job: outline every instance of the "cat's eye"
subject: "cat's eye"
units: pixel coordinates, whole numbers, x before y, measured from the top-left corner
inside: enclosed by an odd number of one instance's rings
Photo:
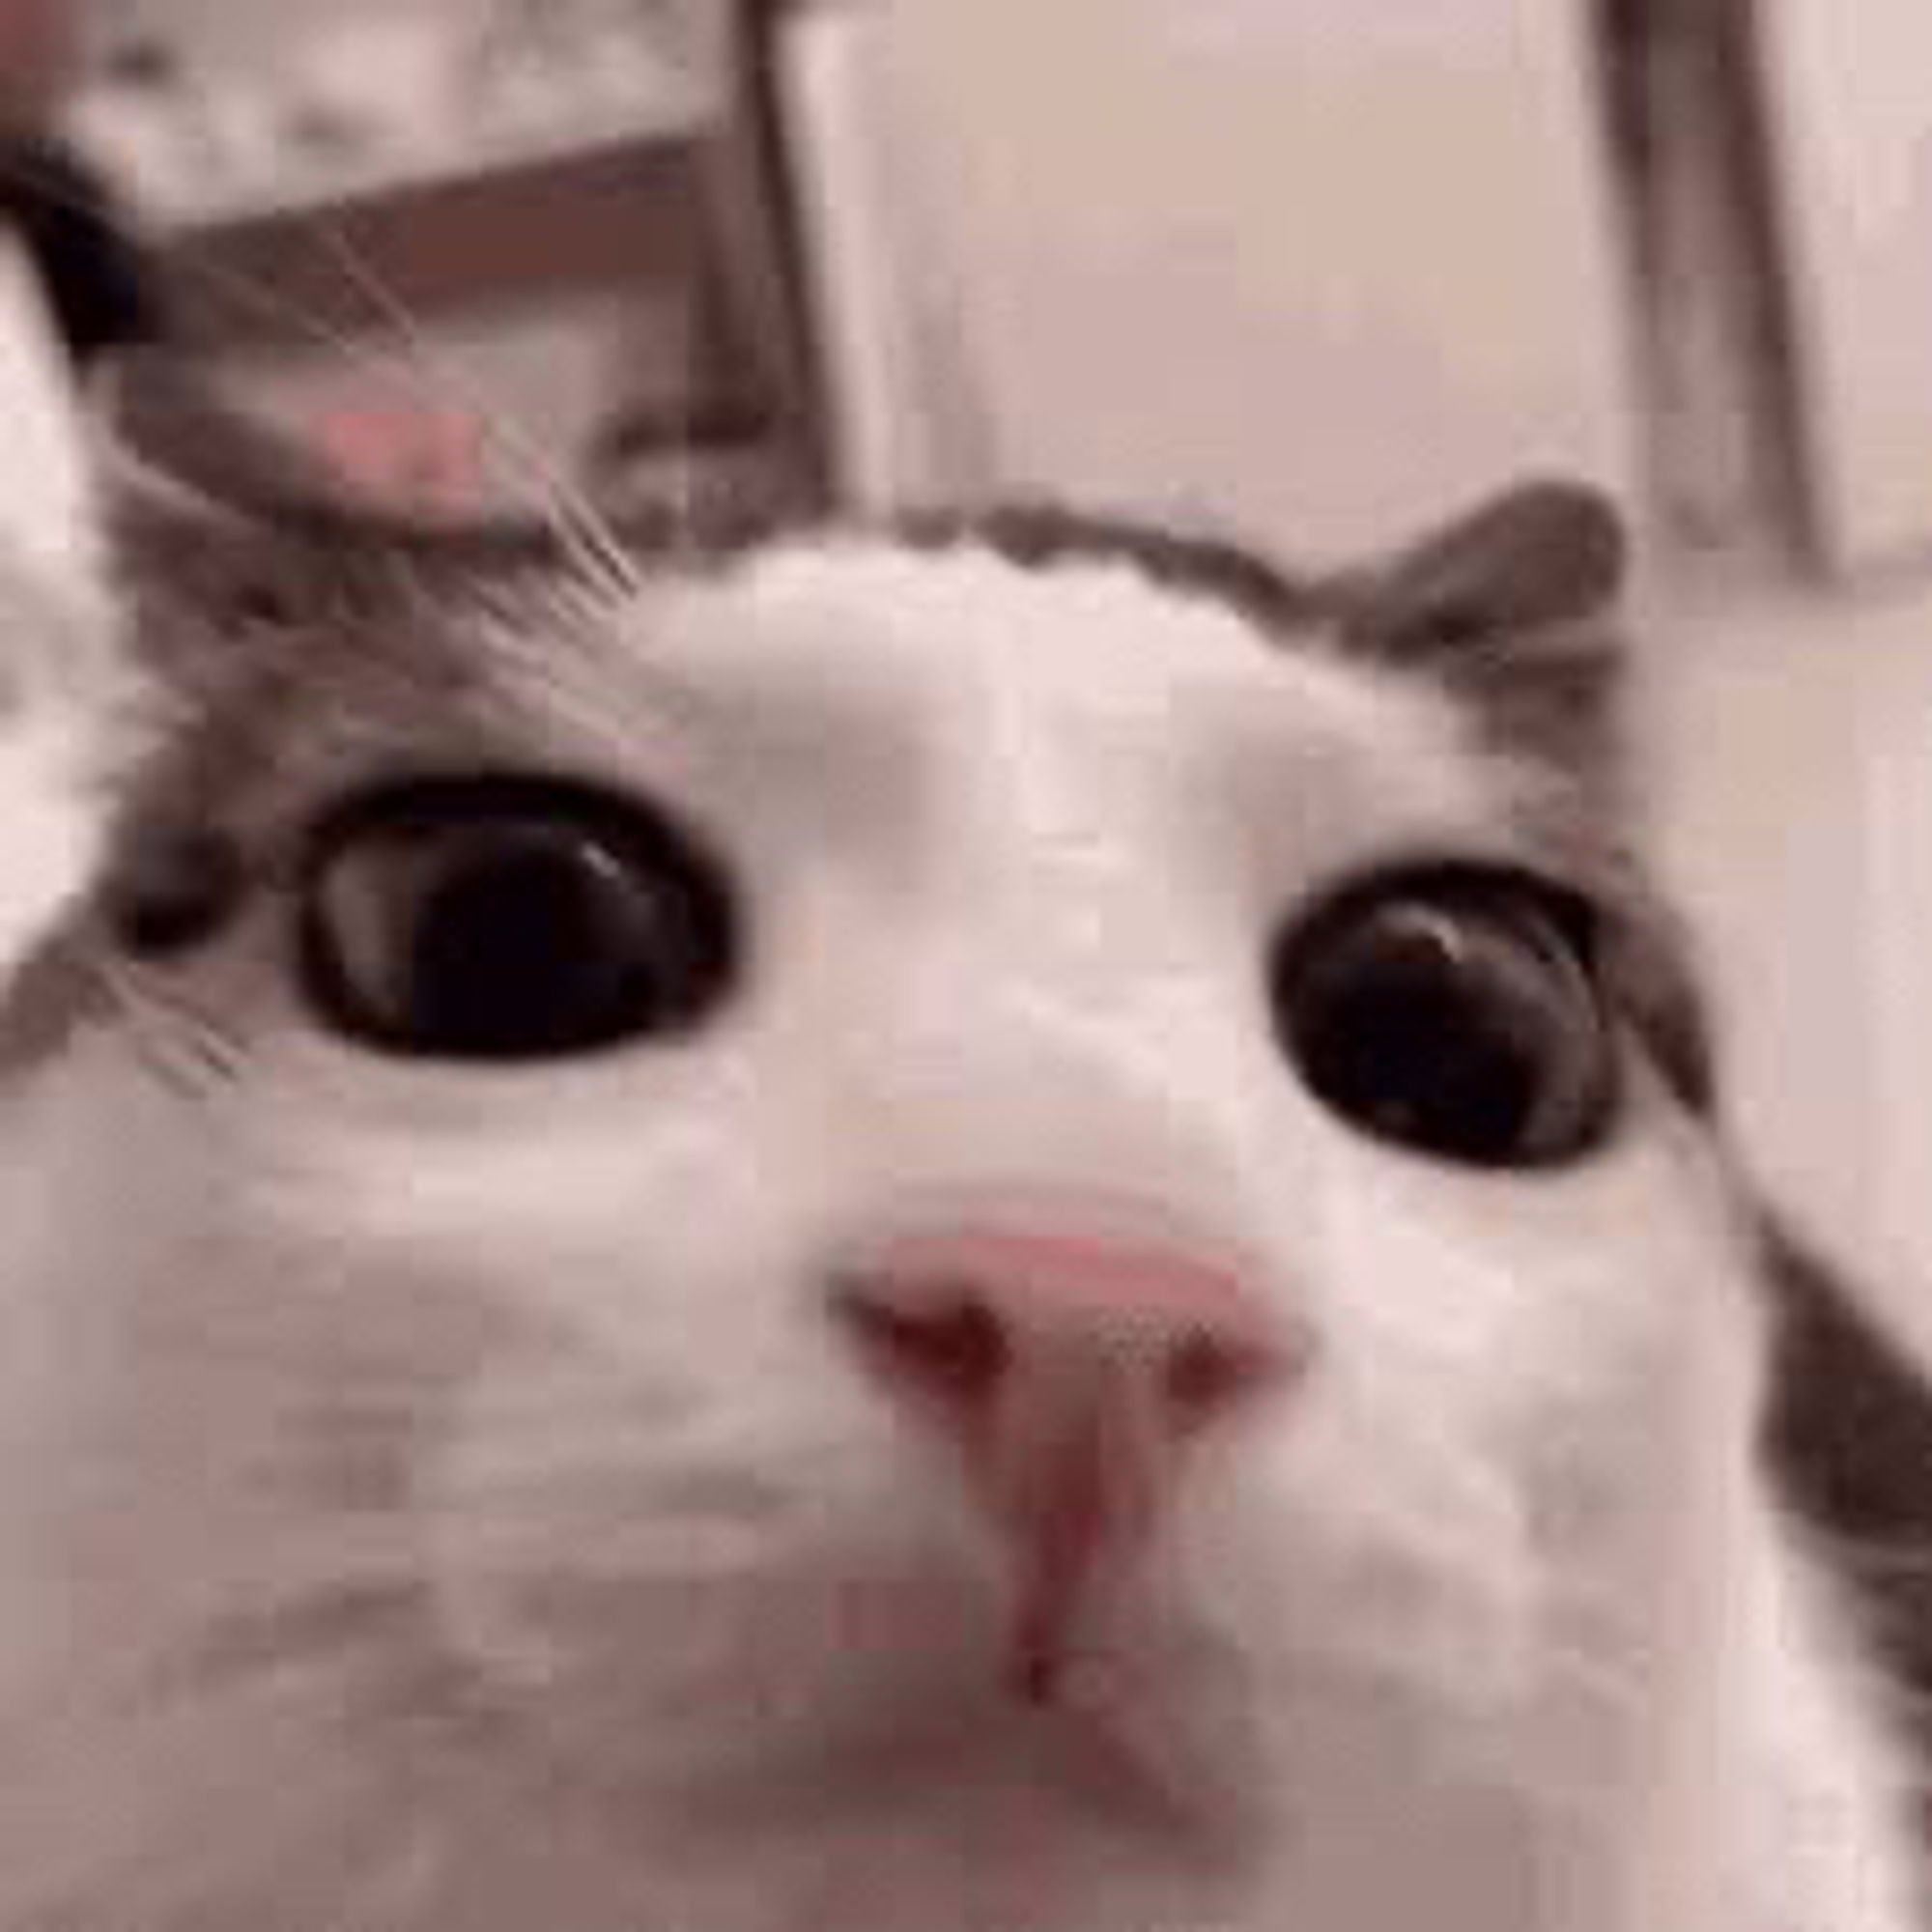
[[[1446,869],[1357,887],[1328,901],[1283,936],[1272,959],[1272,994],[1280,1037],[1311,1091],[1336,1113],[1370,1134],[1440,1158],[1492,1168],[1545,1168],[1579,1158],[1601,1145],[1612,1128],[1620,1086],[1615,1033],[1591,969],[1586,923],[1577,910],[1528,880],[1501,871]]]
[[[733,983],[738,948],[731,895],[723,870],[687,831],[655,810],[594,789],[550,780],[483,777],[420,782],[355,801],[319,832],[299,897],[299,965],[308,996],[330,1026],[359,1042],[398,1053],[474,1061],[523,1061],[586,1052],[639,1037],[685,1032],[704,1018]]]

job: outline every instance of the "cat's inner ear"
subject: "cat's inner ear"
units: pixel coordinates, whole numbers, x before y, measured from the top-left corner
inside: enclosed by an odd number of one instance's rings
[[[213,377],[191,358],[166,351],[133,351],[123,354],[101,377],[90,397],[102,459],[117,502],[128,501],[136,513],[199,526],[217,524],[255,529],[293,529],[368,514],[325,463],[298,441],[224,395]]]
[[[344,493],[322,464],[297,443],[228,400],[193,359],[165,352],[131,352],[116,359],[89,387],[88,414],[111,575],[121,590],[136,655],[148,660],[185,625],[156,626],[153,612],[203,613],[208,644],[248,630],[263,617],[279,618],[301,552],[348,512]]]
[[[1383,562],[1345,580],[1340,591],[1344,627],[1351,642],[1391,658],[1415,660],[1494,645],[1497,640],[1582,624],[1605,615],[1618,600],[1626,577],[1628,546],[1621,518],[1606,497],[1584,483],[1539,479],[1514,487]]]
[[[131,651],[167,685],[194,676],[197,664],[235,656],[252,640],[314,629],[377,602],[392,603],[397,585],[430,558],[417,526],[367,499],[298,438],[234,398],[196,357],[166,350],[125,353],[99,380],[88,397],[110,574],[120,593]]]

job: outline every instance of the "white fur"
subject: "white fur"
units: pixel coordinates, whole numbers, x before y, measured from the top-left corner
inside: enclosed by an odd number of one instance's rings
[[[0,976],[12,972],[71,903],[96,871],[106,823],[109,783],[122,759],[133,749],[136,685],[115,652],[113,618],[94,589],[15,555],[0,557]]]
[[[792,550],[629,615],[632,647],[564,651],[542,680],[512,670],[532,756],[669,795],[731,859],[754,924],[747,996],[694,1041],[495,1076],[366,1059],[307,1024],[282,977],[270,908],[191,968],[128,983],[138,1017],[94,1034],[15,1111],[0,1415],[0,1932],[1908,1932],[1915,1920],[1898,1778],[1843,1615],[1825,1599],[1752,1460],[1764,1321],[1721,1156],[1646,1076],[1609,1151],[1533,1180],[1395,1154],[1339,1123],[1302,1090],[1270,1039],[1259,962],[1273,927],[1325,882],[1418,843],[1508,852],[1513,776],[1484,763],[1445,703],[1316,655],[1271,660],[1230,615],[1109,568],[1023,573],[989,557]],[[1000,1693],[1005,1571],[952,1467],[855,1372],[824,1313],[838,1263],[904,1218],[1008,1194],[1111,1203],[1244,1260],[1248,1286],[1317,1338],[1306,1389],[1204,1454],[1154,1562],[1103,1604],[1067,1712],[1021,1711]]]

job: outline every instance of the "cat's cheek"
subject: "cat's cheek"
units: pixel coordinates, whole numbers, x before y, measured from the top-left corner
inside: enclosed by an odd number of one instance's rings
[[[783,1738],[829,1734],[918,1697],[949,1656],[987,1658],[997,1599],[988,1545],[947,1469],[928,1470],[836,1349],[814,1267],[828,1212],[810,1150],[776,1144],[769,1117],[715,1066],[671,1101],[592,1080],[531,1124],[474,1101],[426,1132],[420,1107],[407,1129],[368,1114],[304,1132],[300,1156],[267,1157],[272,1218],[291,1253],[328,1239],[370,1280],[438,1281],[486,1314],[492,1337],[424,1433],[410,1482],[411,1510],[442,1640],[488,1690],[567,1753],[623,1779],[717,1756],[752,1765]],[[734,1700],[748,1707],[744,1730],[719,1733],[716,1711]]]
[[[443,1274],[548,1349],[631,1369],[648,1388],[713,1376],[740,1387],[800,1318],[796,1227],[809,1219],[813,1190],[809,1166],[776,1146],[732,1082],[708,1076],[628,1093],[622,1080],[584,1089],[580,1102],[520,1110],[516,1096],[452,1086],[441,1117],[371,1110],[309,1123],[287,1147],[265,1156],[278,1211],[296,1240],[307,1233],[372,1263]]]
[[[1567,1169],[1524,1175],[1476,1172],[1351,1146],[1313,1189],[1311,1263],[1323,1321],[1334,1328],[1336,1345],[1414,1410],[1516,1454],[1572,1414],[1629,1400],[1641,1410],[1646,1381],[1665,1361],[1699,1357],[1740,1325],[1739,1348],[1750,1345],[1750,1251],[1724,1176],[1651,1080],[1638,1080],[1623,1130],[1602,1151]]]
[[[1290,1647],[1348,1676],[1364,1669],[1410,1682],[1426,1701],[1498,1711],[1531,1690],[1578,1602],[1623,1582],[1657,1520],[1675,1506],[1670,1467],[1690,1477],[1713,1446],[1748,1428],[1763,1336],[1746,1248],[1720,1174],[1704,1164],[1694,1138],[1661,1102],[1646,1106],[1615,1148],[1565,1176],[1496,1178],[1391,1154],[1354,1137],[1308,1138],[1299,1160],[1310,1180],[1297,1208],[1277,1210],[1271,1241],[1311,1318],[1321,1353],[1293,1412],[1252,1440],[1250,1462],[1215,1498],[1222,1550],[1237,1546],[1235,1513],[1275,1525],[1262,1564],[1228,1574],[1254,1601],[1241,1617],[1260,1628],[1270,1613]]]
[[[1000,1645],[1002,1598],[991,1547],[938,1472],[914,1471],[887,1418],[810,1392],[794,1403],[750,1386],[727,1392],[696,1378],[675,1402],[654,1405],[644,1378],[607,1359],[501,1355],[467,1390],[415,1472],[412,1505],[441,1640],[497,1707],[586,1776],[629,1788],[809,1784],[811,1765],[869,1750],[883,1737],[928,1720],[934,1705],[983,1703]],[[810,1379],[812,1364],[793,1360],[791,1380]]]

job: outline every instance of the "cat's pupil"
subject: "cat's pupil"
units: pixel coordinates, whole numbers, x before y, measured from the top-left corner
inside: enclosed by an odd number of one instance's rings
[[[691,844],[660,820],[601,798],[515,787],[507,791],[470,783],[371,802],[329,838],[304,898],[304,950],[308,986],[324,1015],[344,1034],[393,1051],[449,1058],[517,1060],[582,1052],[693,1025],[725,990],[732,965],[732,926],[722,880]]]
[[[404,960],[410,1005],[443,1036],[472,1040],[537,1039],[578,1015],[609,1009],[633,975],[651,972],[676,938],[639,929],[660,911],[650,895],[638,893],[599,846],[567,833],[520,827],[453,853],[447,873],[424,895]]]
[[[1275,960],[1274,994],[1279,1028],[1291,1056],[1312,1091],[1346,1120],[1385,1140],[1468,1164],[1527,1169],[1573,1160],[1596,1148],[1611,1126],[1616,1091],[1614,1040],[1590,973],[1570,932],[1527,886],[1475,875],[1391,885],[1383,892],[1351,895],[1286,936]]]

